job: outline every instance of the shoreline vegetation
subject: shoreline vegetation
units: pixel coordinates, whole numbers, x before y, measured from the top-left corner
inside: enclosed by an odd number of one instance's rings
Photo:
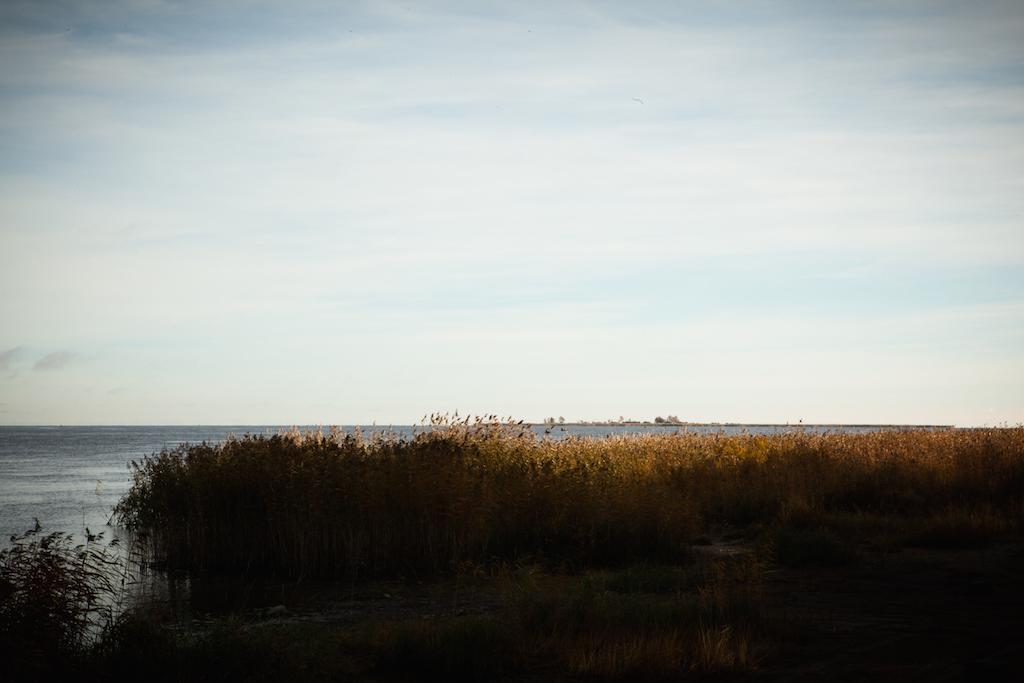
[[[800,429],[819,430],[826,429],[835,430],[852,429],[865,430],[876,429],[913,431],[921,429],[928,430],[949,430],[958,429],[957,425],[947,424],[846,423],[809,423],[731,422],[710,422],[670,421],[666,419],[643,420],[559,421],[555,418],[548,418],[541,423],[525,423],[532,427],[548,427],[552,426],[569,427],[632,427],[636,426],[651,427],[750,428]]]
[[[832,430],[855,429],[859,430],[876,429],[890,430],[895,429],[912,430],[916,429],[939,430],[955,429],[956,425],[924,424],[905,424],[889,423],[883,424],[861,423],[805,423],[801,420],[792,423],[754,422],[691,421],[681,419],[675,415],[669,414],[663,417],[659,415],[650,420],[628,418],[624,416],[602,420],[584,420],[568,421],[562,416],[557,417],[551,416],[538,423],[527,423],[534,427],[550,427],[554,426],[567,427],[682,427],[711,428],[747,428],[756,429],[760,428],[787,429]]]
[[[648,434],[547,441],[519,422],[454,417],[433,416],[431,427],[408,440],[385,434],[367,436],[330,429],[235,438],[221,444],[181,446],[133,465],[133,485],[114,511],[122,526],[150,534],[155,556],[171,568],[205,573],[243,569],[288,577],[373,578],[392,575],[433,575],[465,562],[511,561],[536,556],[574,563],[605,563],[633,557],[668,558],[715,525],[765,525],[800,517],[885,515],[894,526],[959,510],[989,519],[1000,502],[1019,513],[1024,464],[1021,430],[933,431],[725,436],[717,433]]]
[[[853,433],[792,430],[770,435],[687,432],[545,439],[524,422],[433,415],[428,428],[408,439],[327,429],[234,437],[223,443],[183,445],[133,463],[133,485],[114,510],[117,522],[137,535],[139,564],[201,579],[283,585],[319,581],[347,588],[348,598],[304,612],[291,603],[258,612],[244,611],[185,627],[168,623],[152,609],[125,610],[89,648],[48,641],[3,654],[27,680],[66,667],[105,681],[128,675],[154,680],[422,680],[433,677],[467,680],[677,679],[681,676],[768,680],[838,674],[897,679],[940,667],[939,674],[1001,673],[1022,665],[1020,616],[1024,595],[1024,427],[961,430],[924,428]],[[50,575],[82,582],[76,595],[88,597],[89,575],[74,575],[74,551],[62,556],[23,539],[15,573],[11,551],[0,555],[0,628],[47,616],[20,614],[32,562],[46,554]]]

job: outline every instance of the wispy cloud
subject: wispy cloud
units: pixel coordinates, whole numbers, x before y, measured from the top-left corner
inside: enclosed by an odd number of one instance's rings
[[[51,371],[64,369],[74,364],[80,360],[80,354],[69,351],[57,351],[48,354],[36,361],[33,366],[33,370],[38,371]]]
[[[6,371],[10,370],[12,364],[16,357],[20,355],[23,347],[17,346],[0,352],[0,371]]]
[[[0,374],[9,379],[15,376],[14,368],[19,358],[23,357],[25,353],[23,346],[16,346],[0,352]]]

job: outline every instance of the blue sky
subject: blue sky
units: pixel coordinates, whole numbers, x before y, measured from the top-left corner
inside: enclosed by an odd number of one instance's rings
[[[591,419],[673,413],[692,420],[1017,424],[1024,418],[1024,22],[1021,3],[873,2],[494,3],[4,2],[0,15],[0,424],[409,423],[435,410]]]

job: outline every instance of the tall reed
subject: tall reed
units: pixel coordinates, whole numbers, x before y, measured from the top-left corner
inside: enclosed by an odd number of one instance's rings
[[[102,533],[94,535],[86,529],[86,543],[75,544],[70,534],[59,532],[43,534],[37,519],[35,528],[10,538],[10,546],[0,550],[0,660],[11,679],[41,680],[42,672],[51,672],[73,666],[79,657],[90,651],[116,623],[120,613],[121,583],[117,580],[125,577],[125,563],[116,550],[117,540],[105,544]]]
[[[968,430],[812,434],[797,432],[767,436],[688,433],[551,440],[538,437],[518,423],[481,419],[455,422],[441,418],[436,426],[405,441],[385,435],[368,438],[335,430],[233,438],[219,445],[180,446],[134,464],[133,485],[115,511],[124,525],[149,532],[155,554],[170,566],[202,572],[251,572],[293,576],[356,577],[437,573],[470,563],[538,557],[574,565],[669,559],[684,553],[692,539],[715,525],[775,524],[788,519],[841,512],[913,519],[978,510],[1004,519],[1019,519],[1024,507],[1024,428]]]

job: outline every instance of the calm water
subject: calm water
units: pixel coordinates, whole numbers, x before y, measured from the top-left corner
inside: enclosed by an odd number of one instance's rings
[[[0,545],[7,545],[9,536],[32,528],[37,517],[46,531],[65,531],[81,535],[87,527],[94,532],[102,530],[112,533],[106,526],[113,507],[130,485],[129,462],[182,443],[217,442],[232,434],[254,433],[271,434],[281,430],[276,426],[218,426],[196,427],[185,426],[155,427],[0,427]],[[575,435],[600,438],[612,434],[675,432],[679,427],[635,426],[567,426],[554,428],[552,436]],[[705,431],[773,433],[792,428],[769,425],[748,425],[743,427],[688,427],[695,431]],[[391,427],[392,432],[407,436],[413,434],[413,426]],[[844,431],[865,431],[876,428],[845,427]],[[822,431],[828,427],[810,426],[803,429]],[[540,435],[544,427],[535,427]]]

